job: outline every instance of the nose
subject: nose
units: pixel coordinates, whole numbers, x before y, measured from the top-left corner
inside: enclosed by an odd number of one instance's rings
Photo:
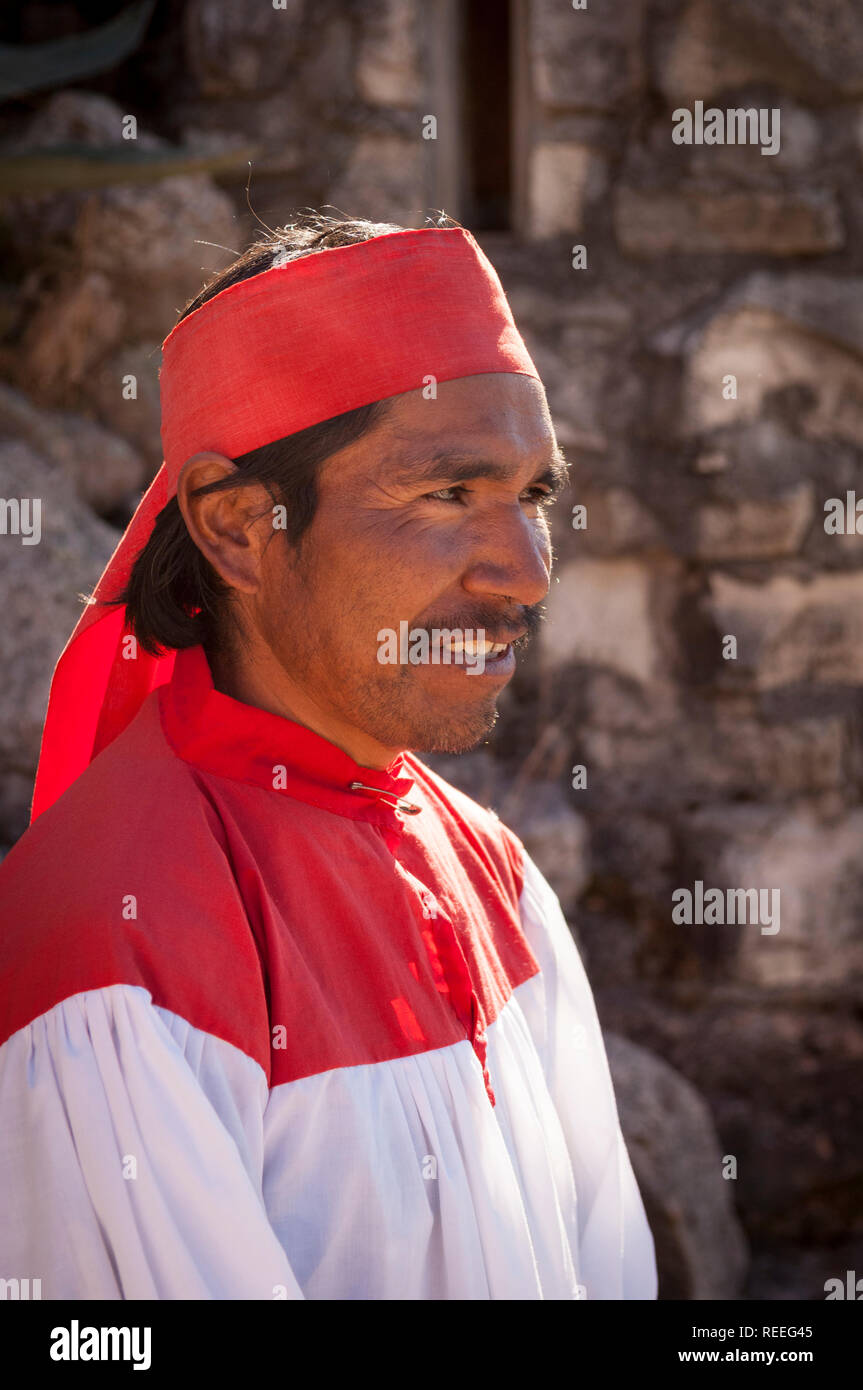
[[[503,507],[493,520],[487,518],[481,534],[476,537],[473,553],[462,577],[462,587],[476,598],[505,597],[524,606],[528,606],[542,602],[548,594],[551,563],[551,547],[547,524],[544,519],[526,516],[521,506]]]

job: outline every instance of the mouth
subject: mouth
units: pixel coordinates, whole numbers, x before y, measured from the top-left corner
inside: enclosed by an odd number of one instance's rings
[[[526,633],[526,629],[521,629],[509,637],[505,632],[490,636],[487,632],[481,637],[472,636],[468,637],[459,632],[453,632],[448,639],[442,641],[440,654],[442,662],[452,670],[460,670],[475,679],[479,677],[509,677],[515,670],[515,646]]]

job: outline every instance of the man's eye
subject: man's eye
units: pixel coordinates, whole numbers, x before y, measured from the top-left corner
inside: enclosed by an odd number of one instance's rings
[[[457,484],[452,486],[440,489],[434,492],[425,495],[425,499],[438,500],[448,502],[459,500],[454,494],[463,494],[465,489]]]
[[[423,495],[426,500],[439,500],[445,502],[460,502],[469,490],[460,485],[454,485]],[[524,496],[533,504],[542,505],[551,505],[555,499],[555,494],[544,485],[535,485],[525,490]]]

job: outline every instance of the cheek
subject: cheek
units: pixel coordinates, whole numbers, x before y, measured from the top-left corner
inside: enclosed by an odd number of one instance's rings
[[[458,527],[441,525],[429,519],[353,506],[343,496],[336,505],[322,505],[295,563],[284,565],[280,577],[282,588],[277,600],[282,624],[299,638],[302,631],[313,633],[315,645],[376,653],[378,630],[396,627],[401,620],[413,620],[454,583],[462,560]]]
[[[424,606],[430,595],[451,581],[452,575],[458,572],[459,550],[455,528],[390,514],[346,517],[339,533],[327,535],[326,550],[319,555],[318,570],[325,575],[329,588],[336,582],[366,611],[390,611],[395,604],[410,612]]]
[[[292,634],[292,641],[330,661],[335,655],[352,666],[365,666],[374,661],[379,647],[378,634],[382,628],[397,628],[399,620],[412,617],[423,606],[425,590],[411,550],[401,555],[382,549],[367,538],[351,534],[328,546],[318,546],[303,557],[303,562],[283,575],[283,587],[278,600],[279,622],[284,632]]]

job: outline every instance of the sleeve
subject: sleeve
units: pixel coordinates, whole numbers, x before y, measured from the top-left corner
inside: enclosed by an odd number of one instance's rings
[[[589,1299],[656,1299],[657,1275],[653,1239],[620,1127],[611,1074],[592,992],[578,951],[555,893],[526,852],[523,859],[524,882],[520,902],[523,931],[540,966],[537,990],[525,993],[525,1014],[542,1061],[547,1083],[562,1125],[575,1179],[579,1236],[579,1277]]]
[[[44,1299],[302,1299],[304,1295],[266,1215],[262,1195],[263,1115],[269,1089],[260,1065],[231,1045],[200,1031],[154,1004],[144,988],[117,985],[73,995],[10,1037],[0,1050],[0,1277],[40,1282]]]

